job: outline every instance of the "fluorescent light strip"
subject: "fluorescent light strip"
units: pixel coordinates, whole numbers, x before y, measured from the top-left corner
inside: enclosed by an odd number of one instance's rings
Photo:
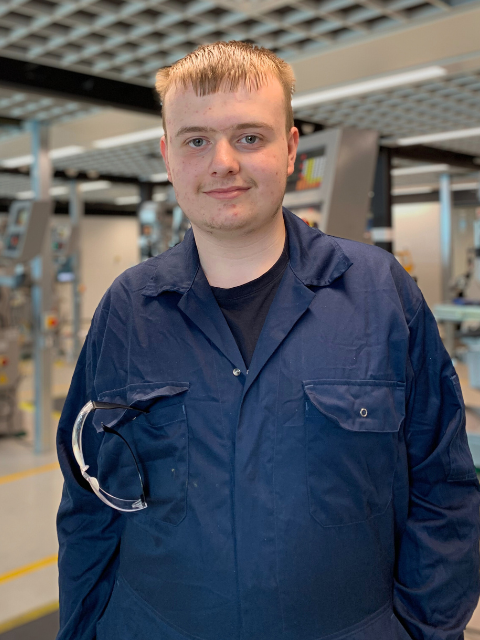
[[[150,180],[153,182],[164,182],[168,181],[168,174],[165,172],[161,173],[154,174],[150,176]]]
[[[16,199],[20,200],[27,199],[32,199],[36,196],[33,190],[28,190],[30,191],[24,191],[16,193]]]
[[[431,187],[403,187],[401,188],[397,188],[392,191],[392,195],[415,195],[422,194],[431,193],[435,190]]]
[[[101,139],[93,142],[93,146],[96,148],[103,149],[135,143],[137,142],[155,139],[159,139],[164,133],[163,126],[154,128],[112,137]]]
[[[85,149],[83,147],[71,145],[66,147],[54,149],[49,152],[49,157],[52,159],[58,159],[82,153]],[[0,161],[1,166],[8,168],[16,168],[33,164],[34,159],[33,155],[29,154]]]
[[[476,128],[465,129],[435,133],[403,138],[394,141],[400,146],[407,146],[432,142],[438,142],[448,140],[480,136],[480,127],[474,127]]]
[[[373,79],[324,90],[301,96],[297,96],[292,99],[292,107],[296,109],[358,95],[369,93],[380,90],[428,80],[444,76],[448,73],[445,68],[438,66],[432,66],[416,70]]]
[[[392,170],[391,173],[394,176],[414,175],[417,174],[430,173],[447,172],[450,170],[450,166],[447,164],[439,164],[435,165],[427,165],[411,167],[397,168]]]
[[[7,159],[0,162],[1,166],[8,168],[16,168],[33,164],[33,155],[26,155]]]
[[[67,195],[69,191],[68,187],[59,185],[60,186],[55,186],[50,188],[49,192],[51,196],[54,196]]]
[[[475,190],[479,188],[479,186],[480,186],[478,182],[475,182],[471,183],[463,183],[452,184],[451,189],[453,191]]]
[[[124,205],[137,204],[141,201],[140,196],[136,195],[131,195],[133,196],[126,196],[118,197],[114,199],[114,203],[118,205]]]
[[[68,194],[68,187],[60,185],[50,187],[49,192],[50,196],[55,196],[64,195]],[[36,196],[33,190],[27,190],[29,191],[18,192],[15,197],[18,199],[32,199]]]
[[[92,182],[85,182],[80,185],[80,190],[83,192],[99,190],[108,189],[112,186],[111,182],[107,181],[96,181]]]
[[[49,154],[51,159],[58,159],[66,157],[83,153],[85,151],[84,147],[73,145],[65,147],[51,150]]]

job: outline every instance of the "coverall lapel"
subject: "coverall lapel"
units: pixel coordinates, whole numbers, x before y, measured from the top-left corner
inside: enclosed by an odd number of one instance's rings
[[[282,209],[288,238],[289,262],[268,314],[255,349],[244,389],[245,395],[269,359],[308,308],[315,297],[317,288],[328,286],[347,271],[352,264],[348,257],[343,252],[333,238],[309,227],[299,218],[286,209]],[[315,286],[315,291],[310,290],[309,286]]]
[[[244,388],[244,396],[266,363],[288,334],[300,317],[305,313],[316,294],[298,280],[288,264],[270,308],[256,346],[252,359]]]
[[[328,286],[344,273],[352,264],[333,238],[311,228],[285,208],[283,214],[287,232],[290,260],[266,319],[254,353],[244,389],[246,393],[266,363],[310,305],[316,294],[308,286],[321,287]],[[246,374],[246,367],[234,337],[218,305],[208,282],[201,268],[192,230],[186,232],[183,242],[152,261],[154,272],[142,291],[144,296],[155,297],[166,291],[173,291],[182,294],[177,306],[230,361],[234,367]]]
[[[152,267],[156,268],[142,291],[143,295],[147,297],[156,297],[165,292],[175,292],[182,295],[178,303],[178,307],[230,361],[233,368],[238,368],[245,373],[246,367],[234,338],[212,292],[209,284],[200,265],[199,258],[192,230],[190,228],[186,233],[183,241],[172,249],[152,260]]]
[[[245,374],[246,367],[237,344],[225,318],[217,303],[210,286],[202,269],[200,268],[192,286],[182,297],[177,306],[232,363],[233,368],[238,368]]]

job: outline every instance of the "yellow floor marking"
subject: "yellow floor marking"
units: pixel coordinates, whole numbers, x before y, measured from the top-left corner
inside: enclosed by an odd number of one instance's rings
[[[58,610],[58,601],[53,602],[15,617],[0,624],[0,634],[28,623],[54,612],[54,611]]]
[[[5,582],[10,581],[27,574],[39,570],[56,563],[58,559],[58,554],[53,554],[42,559],[18,568],[0,575],[0,584]]]
[[[57,462],[47,464],[22,471],[3,476],[0,476],[0,485],[15,481],[42,473],[47,472],[54,470],[59,469],[59,463]]]
[[[34,412],[35,408],[34,404],[30,401],[20,401],[19,404],[20,409],[32,413]],[[62,412],[54,411],[53,410],[52,415],[55,419],[59,420]]]

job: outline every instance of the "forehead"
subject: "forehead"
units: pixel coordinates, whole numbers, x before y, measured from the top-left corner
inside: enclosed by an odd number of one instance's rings
[[[258,117],[264,122],[268,122],[275,126],[284,127],[285,111],[285,99],[283,89],[279,80],[273,76],[268,78],[258,89],[248,89],[245,85],[241,85],[233,91],[220,87],[219,91],[202,96],[198,96],[191,85],[186,89],[180,86],[173,86],[167,93],[164,100],[165,117],[167,130],[188,125],[215,126],[220,129],[232,126],[237,122],[257,120]]]

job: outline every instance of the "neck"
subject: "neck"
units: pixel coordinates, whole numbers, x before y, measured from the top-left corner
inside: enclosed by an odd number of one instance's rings
[[[268,226],[246,235],[227,235],[219,237],[213,235],[192,224],[193,231],[201,265],[210,285],[215,287],[228,288],[239,286],[260,277],[276,263],[283,251],[285,240],[285,227],[281,211],[271,222]]]

